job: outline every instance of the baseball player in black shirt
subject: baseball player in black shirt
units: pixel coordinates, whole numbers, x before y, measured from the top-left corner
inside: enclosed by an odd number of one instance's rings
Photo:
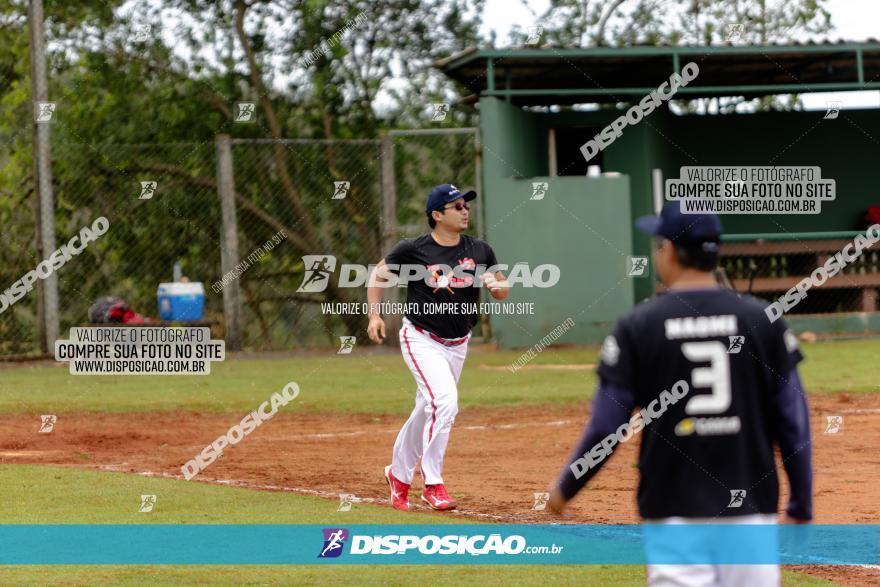
[[[432,232],[410,240],[402,240],[379,262],[372,278],[379,283],[388,281],[382,275],[410,276],[407,280],[407,309],[399,335],[402,354],[417,383],[416,406],[397,437],[392,454],[392,464],[385,467],[385,476],[391,490],[391,503],[396,509],[409,510],[408,494],[416,467],[420,462],[424,486],[421,499],[435,510],[452,510],[457,505],[446,491],[442,477],[443,460],[451,428],[458,410],[457,384],[465,360],[470,332],[476,323],[480,287],[485,287],[496,300],[504,300],[509,292],[504,275],[492,268],[498,263],[489,244],[461,233],[468,228],[470,202],[478,195],[473,191],[463,193],[450,183],[434,187],[427,198],[426,213]],[[377,344],[385,337],[385,325],[378,311],[384,289],[372,283],[368,288],[369,317],[368,336]]]
[[[778,444],[792,491],[786,511],[791,523],[812,520],[812,472],[808,406],[796,367],[801,358],[796,338],[781,320],[771,323],[764,314],[765,303],[718,286],[712,273],[717,265],[721,231],[720,220],[713,214],[682,214],[678,202],[666,204],[659,217],[639,217],[635,226],[655,237],[653,257],[656,270],[668,291],[644,302],[622,317],[603,344],[591,420],[550,494],[549,509],[558,514],[602,466],[617,444],[640,432],[638,506],[641,517],[649,523],[775,523],[779,494],[773,446]],[[649,585],[779,585],[778,565],[648,565]]]

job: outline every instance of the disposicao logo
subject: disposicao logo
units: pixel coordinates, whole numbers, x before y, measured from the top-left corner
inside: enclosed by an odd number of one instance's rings
[[[323,547],[318,558],[334,558],[338,557],[342,554],[344,545],[349,536],[349,530],[342,528],[326,528],[322,530],[324,538]]]

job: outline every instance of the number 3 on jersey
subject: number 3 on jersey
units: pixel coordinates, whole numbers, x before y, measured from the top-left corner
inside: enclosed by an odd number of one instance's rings
[[[685,412],[690,415],[709,414],[718,414],[724,412],[731,406],[731,385],[728,349],[722,342],[716,341],[682,343],[681,349],[685,357],[692,362],[709,362],[709,367],[694,368],[691,373],[691,387],[711,387],[711,394],[704,394],[691,398],[685,406]]]

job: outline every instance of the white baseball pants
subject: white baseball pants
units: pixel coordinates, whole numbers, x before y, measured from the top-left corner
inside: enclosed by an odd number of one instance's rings
[[[780,569],[777,564],[647,564],[647,582],[649,587],[778,587],[780,583]],[[742,516],[709,518],[690,518],[674,517],[650,522],[652,523],[679,524],[776,524],[778,516],[770,514],[752,514]],[[677,547],[686,549],[688,545],[665,545],[665,549],[671,552]]]
[[[468,340],[454,346],[447,346],[431,337],[430,333],[418,331],[409,320],[404,319],[400,334],[400,344],[403,357],[417,383],[415,407],[398,435],[393,448],[392,471],[395,477],[404,483],[411,484],[420,458],[423,481],[426,485],[443,483],[442,474],[443,462],[451,428],[458,411],[458,398],[457,385],[466,356]]]

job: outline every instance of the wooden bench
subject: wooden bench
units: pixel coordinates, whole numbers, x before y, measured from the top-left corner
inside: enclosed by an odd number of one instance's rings
[[[853,243],[852,239],[796,239],[781,241],[722,242],[720,266],[727,269],[727,275],[736,290],[742,292],[748,291],[751,283],[751,292],[755,294],[769,294],[778,295],[793,287],[847,245]],[[843,290],[859,290],[857,306],[849,309],[853,311],[876,312],[880,286],[880,241],[862,251],[860,256],[848,264],[843,270],[820,286],[811,288],[818,291]],[[757,266],[758,270],[750,279],[753,266]]]
[[[812,240],[763,241],[740,243],[723,243],[721,250],[721,265],[724,266],[727,259],[772,257],[780,259],[789,259],[793,257],[801,257],[798,262],[793,264],[777,265],[777,273],[782,267],[793,266],[800,270],[791,275],[755,276],[750,287],[753,293],[773,293],[787,291],[809,275],[815,268],[823,265],[830,258],[853,241],[845,239],[810,239]],[[872,312],[877,310],[878,289],[880,285],[880,268],[875,256],[880,249],[880,243],[876,243],[872,246],[864,249],[859,257],[852,261],[839,273],[814,289],[821,290],[846,289],[860,291],[859,304],[854,310]],[[738,276],[730,280],[738,291],[746,291],[749,287],[749,277]]]

